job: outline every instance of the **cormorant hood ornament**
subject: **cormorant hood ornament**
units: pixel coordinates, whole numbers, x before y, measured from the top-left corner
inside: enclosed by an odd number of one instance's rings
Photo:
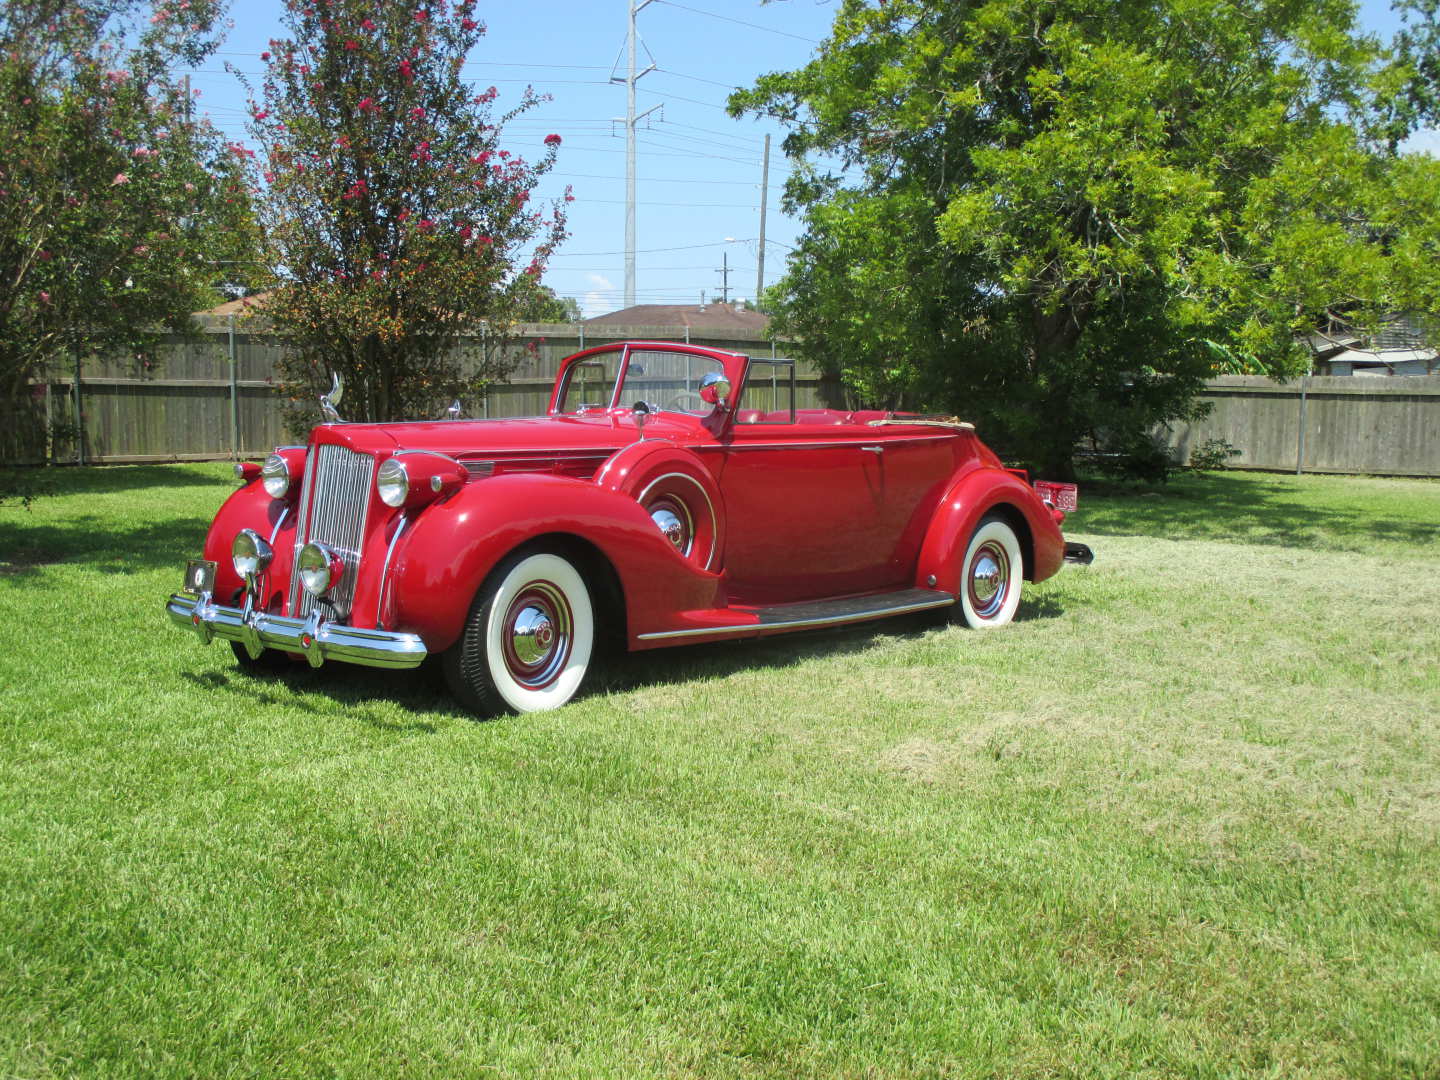
[[[337,372],[332,372],[332,386],[330,391],[319,398],[321,407],[327,422],[342,422],[337,407],[343,397],[344,385],[343,377]]]

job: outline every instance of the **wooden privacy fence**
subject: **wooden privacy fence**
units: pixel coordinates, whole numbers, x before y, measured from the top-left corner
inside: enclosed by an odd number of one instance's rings
[[[1440,376],[1371,377],[1359,376],[1310,376],[1281,384],[1262,377],[1225,376],[1209,382],[1200,399],[1211,404],[1210,415],[1196,422],[1172,425],[1163,432],[1180,463],[1210,439],[1223,440],[1240,452],[1229,461],[1232,467],[1291,471],[1440,477]]]
[[[258,457],[290,440],[275,382],[284,342],[265,331],[259,319],[202,318],[203,339],[167,338],[152,362],[90,358],[70,372],[53,371],[18,409],[0,404],[0,463],[40,464],[46,462],[129,463]],[[727,337],[691,337],[686,327],[608,327],[602,335],[571,324],[525,325],[506,347],[517,363],[508,381],[492,385],[484,400],[462,402],[466,416],[493,418],[544,414],[560,359],[582,348],[625,339],[684,341],[767,357],[776,355],[773,341],[740,330]],[[815,407],[838,401],[838,385],[802,364],[797,372],[798,406]],[[481,338],[461,342],[461,349],[484,350],[488,344]]]
[[[52,373],[18,409],[0,402],[0,463],[181,461],[261,456],[288,439],[273,379],[283,344],[253,321],[210,318],[202,340],[168,339],[151,365],[90,359],[78,370]],[[1201,398],[1213,406],[1206,419],[1167,426],[1162,432],[1180,463],[1211,439],[1221,440],[1240,451],[1229,463],[1240,468],[1440,477],[1440,377],[1309,377],[1282,384],[1259,377],[1227,376],[1209,382]],[[511,346],[518,363],[508,382],[493,385],[486,400],[464,403],[466,415],[486,418],[543,414],[559,360],[580,348],[617,340],[688,340],[685,327],[611,327],[601,336],[576,325],[526,325]],[[839,383],[802,363],[796,368],[800,408],[841,404]],[[694,337],[692,342],[767,357],[775,354],[776,345],[754,333],[738,332],[728,338]]]

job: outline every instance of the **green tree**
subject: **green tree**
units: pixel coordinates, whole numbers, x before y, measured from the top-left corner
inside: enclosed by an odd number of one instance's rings
[[[301,420],[314,417],[311,403],[336,371],[346,379],[345,416],[377,422],[430,415],[452,398],[473,395],[506,369],[506,351],[494,346],[538,299],[547,258],[566,233],[562,203],[536,209],[530,193],[555,161],[560,136],[546,136],[533,162],[500,147],[503,125],[540,100],[529,88],[512,109],[492,117],[495,88],[478,90],[460,77],[463,63],[485,29],[473,17],[473,2],[422,0],[417,4],[376,4],[368,0],[287,0],[284,21],[291,36],[271,43],[261,99],[252,103],[251,133],[261,145],[262,216],[271,258],[282,279],[263,309],[291,344],[281,372]],[[488,347],[469,357],[455,347],[461,336],[479,334],[482,322]]]
[[[803,213],[807,227],[783,282],[778,321],[862,399],[888,405],[938,406],[977,418],[998,445],[1060,477],[1071,475],[1076,444],[1090,434],[1123,451],[1145,446],[1154,424],[1189,415],[1202,380],[1220,365],[1285,376],[1305,369],[1293,334],[1341,311],[1360,323],[1396,308],[1436,311],[1440,170],[1432,159],[1393,153],[1394,105],[1408,71],[1357,29],[1351,0],[1134,0],[844,0],[817,57],[799,71],[769,75],[730,99],[732,113],[765,112],[790,124],[786,153],[804,162],[787,186],[787,205]]]
[[[541,286],[534,297],[522,311],[523,321],[535,323],[574,323],[580,321],[583,316],[578,299],[571,297],[560,297],[549,286]]]
[[[24,447],[32,381],[59,362],[95,352],[124,355],[146,354],[162,331],[186,328],[190,313],[217,302],[216,284],[242,276],[253,259],[247,188],[222,140],[207,121],[194,119],[175,67],[199,62],[215,48],[213,0],[138,5],[130,0],[7,0],[0,13],[0,184],[0,400],[11,419],[0,457]]]

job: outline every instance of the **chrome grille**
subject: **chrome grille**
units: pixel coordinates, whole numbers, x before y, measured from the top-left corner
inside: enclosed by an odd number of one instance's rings
[[[341,555],[345,566],[340,582],[330,593],[337,616],[349,615],[354,598],[375,465],[374,458],[336,445],[322,445],[316,451],[306,472],[301,498],[302,509],[294,553],[296,560],[304,545],[313,540],[327,545]],[[298,573],[292,575],[290,610],[297,617],[307,617],[315,606],[315,599],[301,587]]]

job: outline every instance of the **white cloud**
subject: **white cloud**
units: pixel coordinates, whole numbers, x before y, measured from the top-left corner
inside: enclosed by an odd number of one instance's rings
[[[615,293],[615,285],[602,275],[592,273],[587,275],[587,280],[593,291],[587,292],[581,300],[582,313],[585,318],[592,318],[613,310],[612,301],[606,297],[613,297]]]

